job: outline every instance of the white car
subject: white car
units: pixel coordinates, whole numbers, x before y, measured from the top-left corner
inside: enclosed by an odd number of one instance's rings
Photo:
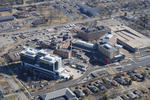
[[[76,65],[71,65],[71,67],[76,68]]]

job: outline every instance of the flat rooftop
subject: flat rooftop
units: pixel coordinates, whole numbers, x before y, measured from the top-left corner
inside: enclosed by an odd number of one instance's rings
[[[140,49],[148,47],[150,47],[150,38],[149,38],[134,30],[126,26],[113,26],[109,28],[113,29],[112,30],[112,32],[117,38],[117,39],[129,46],[135,49]]]
[[[86,27],[80,28],[82,29],[78,32],[82,32],[86,34],[90,34],[90,32],[96,32],[102,30],[108,30],[109,28],[110,27],[106,26],[100,25],[102,26],[98,26]]]
[[[40,96],[42,100],[55,100],[56,98],[60,98],[65,97],[68,99],[66,100],[74,99],[75,100],[76,97],[74,93],[68,88],[64,88],[64,89],[57,90],[52,92],[47,93]],[[64,100],[65,100],[65,99],[64,98]],[[76,100],[77,100],[77,99],[76,98]]]

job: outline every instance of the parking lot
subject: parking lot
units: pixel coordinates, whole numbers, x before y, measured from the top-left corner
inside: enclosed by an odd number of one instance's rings
[[[77,79],[83,75],[84,71],[79,70],[74,68],[68,67],[70,66],[66,66],[65,68],[73,77],[73,79]]]

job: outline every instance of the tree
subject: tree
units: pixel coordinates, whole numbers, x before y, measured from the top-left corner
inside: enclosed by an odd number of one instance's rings
[[[130,78],[129,83],[130,86],[132,84],[132,80]]]
[[[102,99],[103,100],[108,100],[108,95],[106,94],[105,93]]]
[[[124,16],[127,16],[127,12],[126,13],[125,11]]]

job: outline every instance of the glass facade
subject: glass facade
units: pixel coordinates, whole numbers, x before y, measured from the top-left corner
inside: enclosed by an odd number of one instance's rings
[[[55,70],[58,70],[58,62],[56,60],[55,65]]]
[[[53,68],[54,65],[53,64],[49,64],[45,62],[41,61],[40,61],[39,65],[41,66],[39,67],[52,71],[54,71],[54,66]]]
[[[35,63],[35,58],[29,56],[21,55],[21,61],[34,65]]]

